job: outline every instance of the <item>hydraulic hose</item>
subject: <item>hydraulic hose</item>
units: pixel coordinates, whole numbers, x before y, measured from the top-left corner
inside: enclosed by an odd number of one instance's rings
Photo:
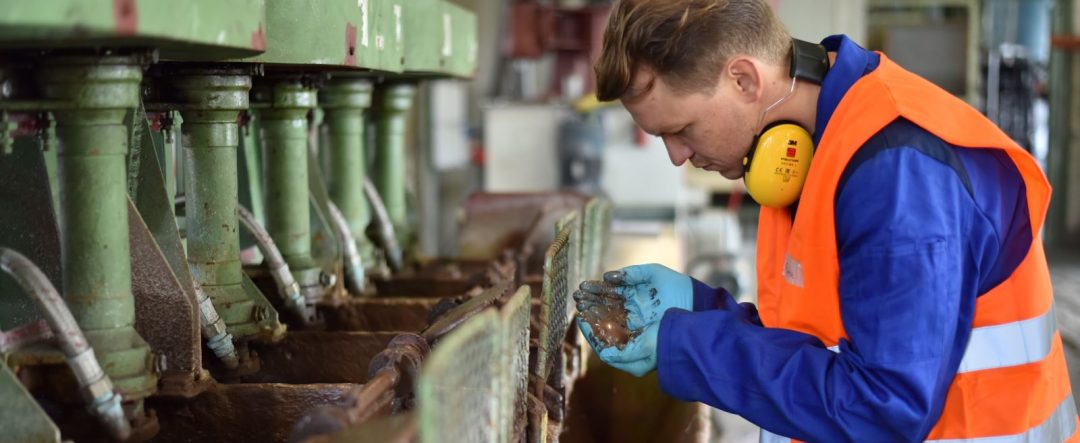
[[[300,285],[295,279],[287,263],[268,232],[260,225],[251,212],[238,203],[237,208],[237,214],[242,224],[253,236],[257,246],[264,257],[268,267],[286,307],[297,315],[302,321],[307,322],[309,318],[305,300],[301,292]]]
[[[365,279],[363,264],[355,240],[344,215],[336,205],[332,202],[328,202],[332,221],[334,226],[337,230],[344,248],[343,253],[345,261],[345,272],[347,289],[352,293],[359,295],[363,293],[364,289],[364,277]]]
[[[375,213],[375,221],[377,225],[378,238],[385,252],[388,265],[393,272],[399,272],[403,267],[403,254],[397,240],[394,226],[380,195],[370,178],[365,178],[364,189],[369,201],[373,208]]]
[[[124,414],[121,404],[121,397],[114,389],[112,381],[104,372],[85,337],[64,301],[43,272],[32,262],[24,256],[10,249],[0,247],[0,269],[12,276],[23,289],[34,301],[43,314],[76,378],[83,396],[87,402],[89,411],[104,425],[116,440],[125,440],[131,435],[131,427]]]

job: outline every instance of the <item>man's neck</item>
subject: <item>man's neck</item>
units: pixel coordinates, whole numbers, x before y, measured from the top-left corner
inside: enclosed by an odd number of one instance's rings
[[[773,111],[776,116],[776,120],[784,120],[793,121],[805,128],[812,134],[816,132],[816,123],[817,105],[821,90],[821,86],[807,81],[797,80],[797,85],[794,94],[787,100]],[[835,61],[836,53],[828,53],[831,66]],[[784,87],[790,87],[790,77],[788,77]]]

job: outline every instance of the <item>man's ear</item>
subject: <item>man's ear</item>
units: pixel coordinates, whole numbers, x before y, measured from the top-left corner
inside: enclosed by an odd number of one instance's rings
[[[730,81],[729,83],[738,97],[742,98],[746,102],[753,102],[759,99],[763,90],[763,75],[756,63],[748,57],[744,56],[737,56],[728,62],[725,74]]]

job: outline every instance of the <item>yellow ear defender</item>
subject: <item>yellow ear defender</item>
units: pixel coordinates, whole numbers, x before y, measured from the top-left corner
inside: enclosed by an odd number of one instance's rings
[[[788,206],[798,200],[807,177],[814,152],[813,137],[806,129],[794,122],[782,121],[767,125],[753,142],[750,150],[743,161],[744,171],[744,182],[751,197],[762,206],[780,208]],[[762,114],[762,122],[769,111],[782,103],[794,94],[797,79],[821,85],[829,68],[829,59],[825,49],[821,45],[793,39],[790,73],[792,81],[789,93],[770,106]]]
[[[814,150],[811,134],[804,128],[792,122],[778,122],[768,126],[757,138],[749,154],[744,160],[744,182],[751,197],[762,206],[773,207],[785,207],[795,202],[799,197],[809,169]]]

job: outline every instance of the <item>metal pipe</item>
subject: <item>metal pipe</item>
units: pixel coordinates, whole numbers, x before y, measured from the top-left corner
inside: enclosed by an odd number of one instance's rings
[[[136,415],[143,414],[142,399],[156,391],[157,377],[152,368],[150,348],[134,329],[135,315],[129,243],[126,158],[129,134],[124,122],[126,115],[139,104],[142,67],[135,57],[59,57],[46,63],[40,74],[45,99],[70,101],[71,107],[55,111],[58,148],[58,177],[60,192],[61,255],[64,297],[74,317],[95,350],[102,365]]]
[[[308,114],[316,105],[316,91],[297,79],[281,79],[272,85],[271,107],[262,110],[265,154],[264,161],[267,207],[267,230],[302,287],[319,285],[319,271],[311,255],[311,236],[308,173]]]
[[[407,116],[413,104],[416,87],[406,82],[388,86],[381,94],[381,104],[376,119],[377,142],[375,180],[377,188],[385,203],[387,212],[396,230],[398,243],[407,245],[411,236],[407,224],[406,175],[406,146]]]
[[[395,388],[401,376],[396,369],[390,368],[379,372],[370,380],[361,387],[349,393],[355,396],[354,407],[349,410],[353,423],[364,423],[371,419],[373,415],[390,407],[395,397]]]
[[[344,249],[343,253],[345,264],[346,287],[350,292],[358,295],[364,293],[364,281],[365,277],[363,263],[357,247],[357,243],[350,229],[346,218],[333,202],[329,202],[330,215],[333,223],[344,245]]]
[[[290,269],[270,235],[258,222],[252,213],[241,205],[237,204],[237,214],[241,223],[252,235],[264,258],[286,307],[292,311],[303,321],[307,321],[309,317],[307,306],[299,285],[296,281]]]
[[[395,228],[379,194],[374,185],[369,178],[365,178],[364,185],[364,190],[374,210],[377,224],[377,229],[378,237],[385,252],[388,265],[393,272],[400,272],[403,267],[403,255],[395,233]]]
[[[42,271],[32,262],[24,256],[13,250],[0,247],[0,268],[11,276],[35,302],[52,331],[65,355],[78,383],[89,410],[107,429],[116,440],[125,440],[130,436],[131,428],[121,406],[121,396],[115,392],[111,379],[105,374],[76,321],[55,288]]]

